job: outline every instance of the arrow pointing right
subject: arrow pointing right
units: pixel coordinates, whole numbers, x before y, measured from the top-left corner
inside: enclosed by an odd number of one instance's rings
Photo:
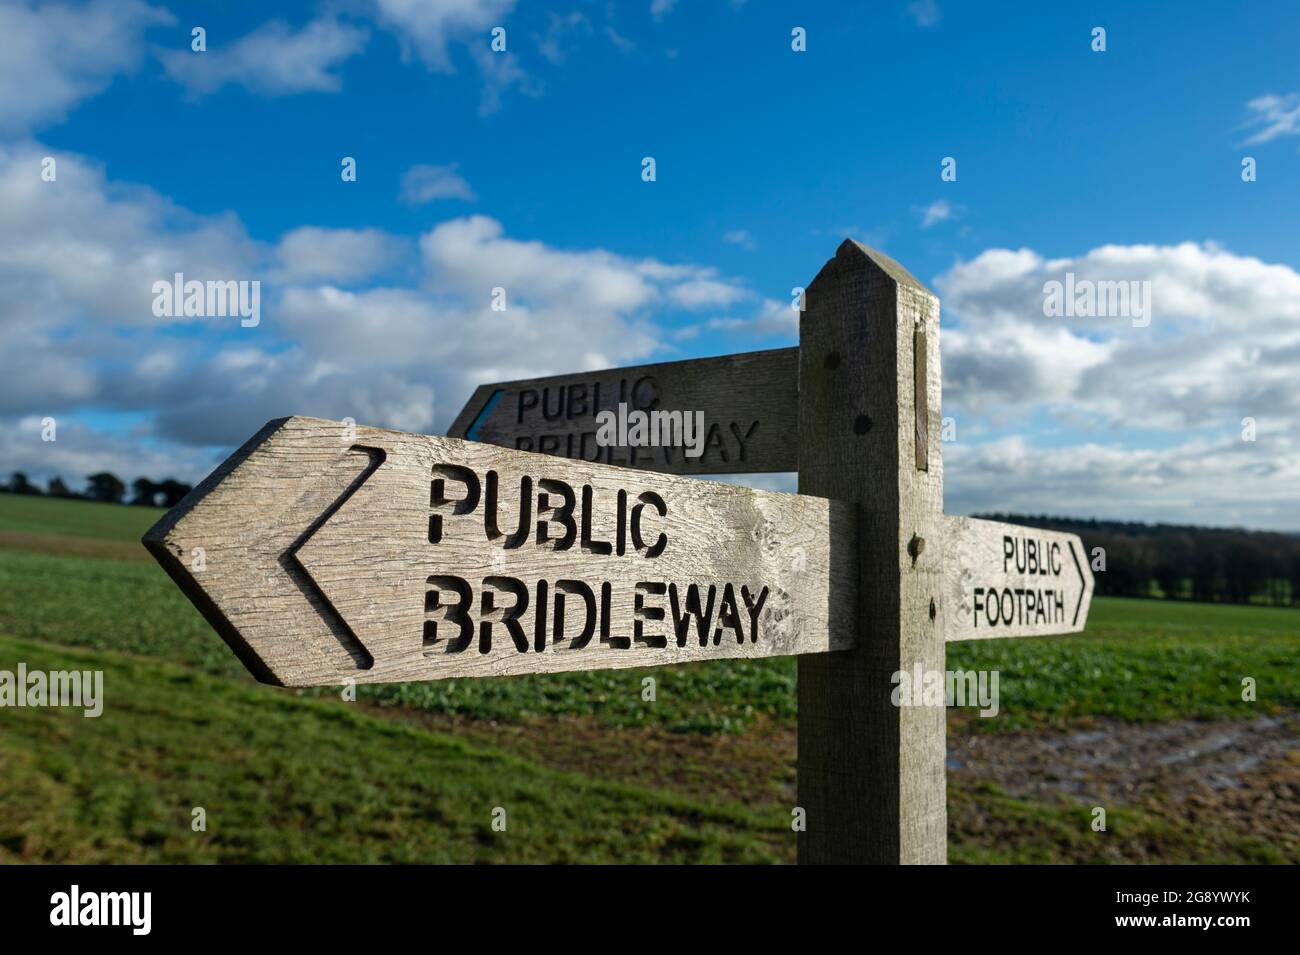
[[[1082,542],[1077,535],[971,518],[944,516],[944,539],[943,592],[948,608],[946,640],[1046,635],[1077,632],[1084,629],[1095,581],[1085,560]]]

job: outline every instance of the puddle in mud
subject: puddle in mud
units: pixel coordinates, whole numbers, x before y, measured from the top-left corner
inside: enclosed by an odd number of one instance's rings
[[[1240,788],[1248,778],[1276,760],[1293,759],[1300,750],[1300,714],[1290,713],[1252,720],[1147,724],[1106,723],[1102,727],[1058,733],[1038,732],[1007,734],[949,734],[948,767],[953,774],[980,781],[991,781],[1012,795],[1030,798],[1061,796],[1102,804],[1156,793],[1179,800],[1193,793]]]

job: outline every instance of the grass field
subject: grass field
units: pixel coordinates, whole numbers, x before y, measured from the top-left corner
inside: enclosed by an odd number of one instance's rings
[[[149,556],[140,542],[141,535],[163,514],[162,508],[115,506],[73,499],[60,499],[22,495],[0,494],[0,548],[36,551],[46,553],[145,561]]]
[[[735,805],[709,805],[540,768],[521,760],[367,715],[343,704],[304,700],[142,658],[71,650],[0,638],[0,659],[34,661],[48,669],[103,669],[108,707],[100,718],[87,718],[78,710],[8,709],[0,742],[0,858],[48,862],[517,862],[650,861],[761,862],[781,857],[781,843],[792,838],[776,811],[757,812]],[[206,812],[206,831],[194,832],[191,823],[197,806]],[[504,833],[490,825],[497,806],[506,809]]]
[[[138,543],[145,531],[166,512],[161,508],[109,505],[82,500],[6,494],[0,494],[0,531],[6,531]]]
[[[948,654],[950,669],[999,669],[1002,713],[998,719],[976,721],[982,732],[1007,732],[1090,717],[1157,721],[1175,716],[1207,718],[1241,714],[1241,677],[1253,676],[1259,687],[1259,707],[1300,709],[1300,612],[1275,608],[1180,604],[1112,598],[1095,600],[1087,634],[1059,638],[980,641],[952,645]],[[590,716],[607,726],[656,726],[673,731],[738,732],[762,718],[790,723],[795,717],[795,662],[792,657],[631,670],[539,675],[496,680],[459,680],[360,688],[362,697],[375,702],[494,720],[522,720],[537,716]],[[160,568],[151,563],[0,550],[0,591],[8,597],[0,607],[0,634],[159,657],[216,675],[250,680],[237,660]],[[658,681],[656,704],[641,702],[641,679],[650,674]]]
[[[135,558],[138,537],[160,514],[148,509],[0,495],[0,668],[104,668],[107,704],[99,720],[64,710],[0,709],[0,860],[157,861],[790,861],[795,668],[793,659],[718,662],[666,668],[359,688],[360,706],[343,704],[333,691],[298,692],[257,686],[158,566]],[[949,668],[999,670],[1001,715],[995,720],[950,712],[950,736],[1005,737],[1099,725],[1242,719],[1300,711],[1300,612],[1280,609],[1097,599],[1085,635],[950,645]],[[1171,819],[1166,807],[1135,804],[1116,808],[1106,838],[1094,838],[1083,805],[1012,797],[997,786],[949,782],[952,861],[1300,861],[1293,849],[1270,841],[1245,822]],[[192,807],[208,808],[208,833],[190,832]],[[506,834],[487,826],[494,806],[508,809]],[[1257,680],[1258,703],[1241,701],[1241,678]],[[641,678],[657,678],[657,701],[641,701]]]

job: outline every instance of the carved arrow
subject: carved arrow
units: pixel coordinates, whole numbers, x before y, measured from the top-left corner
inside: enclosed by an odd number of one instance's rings
[[[1095,583],[1079,536],[980,519],[944,516],[945,560],[943,577],[944,595],[951,609],[945,638],[949,641],[982,638],[1048,635],[1083,631]]]
[[[817,652],[850,647],[856,589],[856,541],[853,509],[835,502],[557,458],[442,437],[412,435],[308,418],[286,418],[266,425],[144,536],[148,548],[259,680],[293,686],[355,682],[395,682],[456,677],[652,665],[703,659]]]

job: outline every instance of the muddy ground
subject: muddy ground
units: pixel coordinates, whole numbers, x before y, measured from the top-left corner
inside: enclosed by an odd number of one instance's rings
[[[1094,805],[1112,811],[1139,810],[1176,827],[1193,828],[1203,819],[1213,826],[1280,846],[1290,858],[1300,858],[1300,714],[1288,712],[1251,720],[1133,724],[1097,720],[1063,731],[1040,730],[1014,733],[981,733],[962,712],[949,719],[948,776],[951,786],[975,789],[991,784],[1012,797],[1047,806],[1077,807],[1085,820]],[[762,721],[742,734],[705,735],[603,727],[590,718],[536,718],[523,723],[495,723],[384,708],[383,714],[511,752],[550,767],[606,780],[673,791],[705,801],[725,800],[751,806],[796,806],[794,727]],[[978,829],[983,823],[965,802],[951,821],[955,830]],[[1116,857],[1116,861],[1154,861],[1139,848]]]

